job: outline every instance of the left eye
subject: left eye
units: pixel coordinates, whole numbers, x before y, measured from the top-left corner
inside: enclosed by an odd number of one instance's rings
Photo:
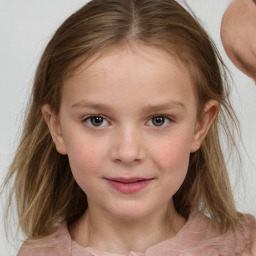
[[[171,122],[170,118],[163,116],[156,116],[152,117],[148,122],[148,125],[157,127],[161,127],[166,126]]]
[[[95,127],[103,127],[108,125],[108,122],[104,117],[100,116],[90,116],[86,118],[85,117],[84,122],[85,122],[89,125]]]

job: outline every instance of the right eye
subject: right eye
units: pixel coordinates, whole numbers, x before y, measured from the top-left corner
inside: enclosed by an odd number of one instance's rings
[[[90,126],[95,127],[104,127],[108,125],[109,123],[104,117],[100,116],[90,116],[88,117],[87,117],[82,121],[85,122]]]
[[[148,122],[148,123],[150,126],[159,127],[164,127],[168,125],[171,121],[172,120],[168,117],[163,115],[158,115],[160,116],[153,116]]]

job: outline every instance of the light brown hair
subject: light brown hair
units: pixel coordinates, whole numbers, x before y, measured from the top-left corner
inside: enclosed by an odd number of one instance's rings
[[[55,224],[62,220],[72,223],[81,216],[87,207],[86,195],[77,184],[72,175],[67,156],[61,155],[57,152],[42,114],[41,109],[44,104],[50,104],[53,110],[58,114],[60,103],[63,80],[79,66],[97,53],[102,53],[124,43],[140,43],[161,48],[178,57],[188,70],[193,80],[194,89],[198,105],[198,119],[207,101],[215,98],[221,105],[219,115],[212,125],[200,149],[196,152],[191,154],[188,173],[184,182],[173,198],[176,209],[186,219],[194,208],[201,208],[209,213],[213,224],[222,232],[236,228],[239,222],[239,217],[236,210],[230,186],[225,162],[220,144],[220,128],[227,136],[227,142],[233,143],[231,132],[228,127],[228,119],[232,122],[236,120],[228,100],[228,90],[224,65],[217,50],[204,30],[196,19],[178,3],[172,0],[93,0],[69,17],[58,29],[48,44],[42,56],[36,72],[31,100],[21,140],[6,179],[5,184],[13,177],[15,178],[13,190],[17,204],[19,223],[27,237],[47,234]]]

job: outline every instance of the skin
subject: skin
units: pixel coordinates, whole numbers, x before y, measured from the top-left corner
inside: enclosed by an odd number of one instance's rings
[[[256,3],[252,0],[233,0],[225,12],[223,16],[221,27],[221,39],[225,50],[228,56],[237,68],[256,81]]]
[[[228,56],[237,68],[253,79],[256,84],[256,2],[252,0],[233,0],[225,12],[222,19],[221,28],[221,39],[225,50]],[[252,248],[252,254],[256,256],[256,231],[254,235],[254,240]]]
[[[68,228],[72,238],[82,246],[113,253],[126,254],[130,251],[144,252],[150,246],[174,236],[184,225],[186,220],[176,212],[173,204],[172,197],[181,185],[187,172],[190,153],[198,150],[206,134],[218,111],[218,103],[212,99],[207,104],[199,121],[197,117],[197,104],[192,87],[193,86],[189,73],[179,61],[162,50],[147,46],[136,45],[117,48],[94,62],[90,66],[86,63],[70,78],[64,82],[60,112],[57,116],[48,105],[43,106],[42,111],[51,133],[54,142],[59,153],[68,155],[73,175],[79,185],[87,195],[88,201],[88,209],[82,217]],[[140,177],[151,180],[146,187],[134,193],[124,193],[114,189],[106,179],[112,177]],[[104,118],[102,123],[97,127],[93,126],[94,119],[90,119],[90,115],[96,115]],[[163,122],[156,126],[154,116],[162,117]]]

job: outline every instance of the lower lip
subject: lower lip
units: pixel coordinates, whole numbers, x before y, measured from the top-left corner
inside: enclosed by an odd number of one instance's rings
[[[107,179],[108,183],[114,188],[120,192],[124,193],[129,194],[135,193],[141,190],[147,186],[152,180],[152,179],[145,180],[141,180],[136,182],[129,183],[125,183]]]

